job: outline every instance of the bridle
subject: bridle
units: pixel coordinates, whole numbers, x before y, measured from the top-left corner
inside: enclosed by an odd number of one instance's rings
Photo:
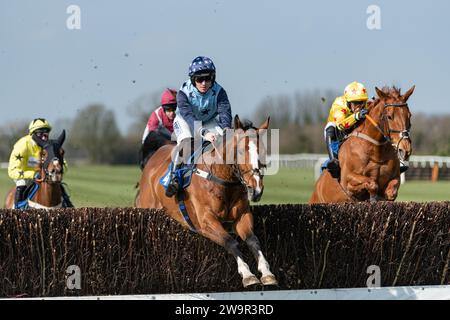
[[[262,170],[265,166],[260,167],[262,168],[254,168],[243,171],[241,169],[238,164],[233,164],[233,171],[234,175],[240,182],[240,184],[242,184],[248,188],[248,187],[244,179],[244,176],[249,173],[254,176],[261,178],[259,179],[263,179],[264,175],[263,170]]]
[[[398,133],[400,138],[396,145],[393,145],[397,151],[402,140],[407,140],[411,141],[410,136],[410,125],[409,127],[402,130],[395,129],[391,129],[389,125],[389,120],[386,115],[385,111],[387,107],[392,107],[397,108],[408,107],[407,103],[392,103],[388,104],[384,104],[383,112],[381,118],[384,121],[385,125],[385,129],[387,126],[387,133],[390,138],[392,133]],[[390,141],[392,144],[391,140]]]
[[[59,162],[57,163],[61,166],[61,170],[59,173],[62,175],[64,171],[64,167],[63,160],[54,155],[54,157],[50,159],[49,155],[46,159],[44,159],[43,155],[43,151],[48,149],[49,146],[53,146],[49,143],[43,146],[40,155],[40,167],[41,177],[40,179],[36,179],[36,183],[37,182],[55,183],[52,178],[57,173],[49,172],[48,167],[50,163],[52,163]],[[47,151],[48,156],[49,154]],[[41,174],[44,173],[43,175]]]
[[[209,172],[206,172],[197,168],[193,171],[198,175],[208,180],[219,184],[223,186],[229,187],[241,185],[246,187],[247,190],[249,187],[245,181],[244,176],[250,173],[255,176],[260,177],[258,178],[263,179],[264,175],[263,170],[265,165],[257,168],[247,169],[249,170],[242,171],[240,167],[237,163],[232,164],[232,169],[233,177],[238,180],[225,180],[214,175],[212,173],[211,167],[209,167]],[[219,151],[216,147],[214,143],[212,144],[217,154],[221,155]]]
[[[402,140],[410,140],[411,142],[410,135],[410,127],[406,128],[402,130],[396,129],[391,129],[389,125],[389,120],[386,114],[386,109],[389,107],[399,108],[404,107],[408,107],[407,103],[385,103],[383,107],[383,111],[381,115],[382,129],[368,114],[366,116],[372,124],[382,135],[385,140],[390,143],[395,149],[397,151]],[[391,134],[393,133],[399,133],[400,138],[397,144],[392,143]]]

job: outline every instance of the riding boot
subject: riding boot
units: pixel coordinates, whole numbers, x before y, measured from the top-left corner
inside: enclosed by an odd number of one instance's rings
[[[176,172],[181,165],[179,162],[180,155],[178,150],[176,150],[175,157],[172,163],[172,167],[169,173],[169,174],[168,178],[169,182],[166,189],[165,194],[167,197],[171,197],[177,193],[179,188],[179,183],[176,174]]]
[[[16,189],[14,203],[14,208],[18,208],[18,203],[24,200],[25,200],[25,194],[26,186],[17,186]]]
[[[340,169],[339,162],[335,153],[333,149],[333,145],[337,142],[334,138],[336,137],[335,130],[336,129],[332,127],[328,127],[326,131],[326,142],[327,150],[329,157],[330,160],[327,164],[327,168],[331,175],[335,178],[339,178],[340,174]]]
[[[62,207],[67,208],[73,208],[74,206],[71,201],[70,198],[65,189],[62,184],[61,187],[61,191],[63,200],[62,203]]]
[[[182,165],[187,163],[194,150],[194,138],[186,138],[181,141],[175,148],[174,153],[175,157],[172,162],[172,169],[169,173],[169,183],[166,189],[165,193],[167,197],[171,197],[177,193],[179,189],[180,182],[177,177],[176,172]]]

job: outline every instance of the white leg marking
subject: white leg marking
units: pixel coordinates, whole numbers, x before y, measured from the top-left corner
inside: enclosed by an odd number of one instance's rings
[[[238,271],[244,279],[250,277],[250,276],[254,276],[251,272],[248,265],[239,257],[237,257]]]
[[[268,275],[272,275],[273,276],[272,272],[270,271],[270,267],[261,250],[259,250],[258,253],[258,269],[261,273],[263,277]]]

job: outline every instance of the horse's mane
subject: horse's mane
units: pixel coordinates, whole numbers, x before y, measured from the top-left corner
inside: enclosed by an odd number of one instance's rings
[[[389,87],[390,86],[385,86],[380,90],[382,91],[386,94],[391,96],[396,97],[396,98],[401,96],[401,89],[395,86]]]
[[[395,98],[399,98],[401,95],[401,89],[395,86],[390,87],[388,86],[383,86],[381,90],[381,91],[387,95],[391,96]],[[367,108],[370,110],[380,102],[382,100],[378,97],[374,97],[373,100],[368,102]]]
[[[253,124],[253,122],[247,119],[245,119],[241,121],[241,123],[242,127],[240,128],[244,131],[246,131],[251,129],[255,130],[259,130]],[[218,139],[216,143],[217,145],[224,144],[225,144],[233,138],[233,135],[234,134],[225,132],[224,137],[223,135],[222,139]],[[233,129],[235,129],[234,127],[233,125]]]

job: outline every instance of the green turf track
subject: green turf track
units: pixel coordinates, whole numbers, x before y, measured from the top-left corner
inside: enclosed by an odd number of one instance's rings
[[[64,180],[68,184],[72,199],[76,206],[121,207],[131,206],[135,195],[135,185],[140,177],[140,170],[135,166],[71,166],[65,176]],[[314,182],[313,170],[309,169],[280,169],[277,175],[264,177],[265,190],[260,204],[301,203],[307,202],[311,194]],[[439,182],[435,183],[415,181],[409,181],[400,187],[398,201],[435,201],[450,200],[450,182]],[[8,189],[13,185],[6,172],[3,168],[0,172],[0,195],[2,203]]]

